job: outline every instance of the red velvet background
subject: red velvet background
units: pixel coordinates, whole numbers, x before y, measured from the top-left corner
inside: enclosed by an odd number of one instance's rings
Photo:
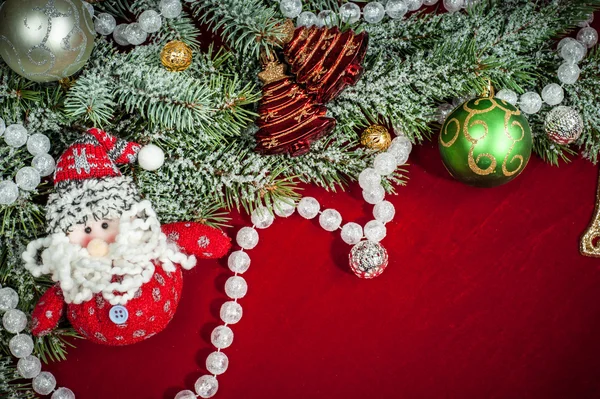
[[[415,148],[410,160],[410,183],[390,199],[397,207],[397,219],[388,226],[388,236],[384,241],[392,262],[382,276],[372,281],[360,280],[350,273],[347,264],[348,248],[337,235],[323,231],[316,220],[306,221],[296,214],[288,220],[277,220],[271,228],[260,232],[260,245],[250,252],[252,264],[245,276],[249,284],[249,294],[240,301],[245,311],[242,320],[234,327],[234,344],[225,351],[231,362],[228,370],[220,379],[219,399],[444,398],[600,398],[600,260],[580,256],[577,246],[594,210],[598,168],[582,159],[553,168],[533,157],[522,176],[507,185],[492,189],[474,189],[452,180],[443,168],[434,143]],[[202,262],[194,270],[184,273],[184,295],[174,319],[164,332],[140,344],[122,348],[105,347],[78,340],[67,361],[47,367],[56,375],[60,386],[72,387],[79,399],[105,398],[169,399],[182,389],[192,389],[195,379],[205,373],[204,360],[212,350],[208,335],[219,322],[218,309],[226,299],[222,286],[229,274],[224,262]],[[347,193],[330,193],[308,187],[304,194],[316,196],[324,207],[336,207],[346,221],[368,221],[372,207],[364,205],[356,186]],[[244,221],[236,216],[235,224],[238,228]]]

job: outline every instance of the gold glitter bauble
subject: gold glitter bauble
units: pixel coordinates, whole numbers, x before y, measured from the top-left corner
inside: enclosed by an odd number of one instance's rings
[[[391,136],[387,128],[381,125],[376,124],[370,126],[362,132],[360,141],[362,145],[368,148],[380,151],[384,151],[388,149],[391,144]]]
[[[165,68],[173,72],[178,72],[186,70],[192,64],[192,51],[188,45],[180,41],[171,41],[164,46],[160,55],[161,61]]]

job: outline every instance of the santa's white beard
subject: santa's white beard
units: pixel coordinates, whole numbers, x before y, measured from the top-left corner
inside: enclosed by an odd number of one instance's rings
[[[151,279],[155,270],[155,263],[167,271],[175,271],[175,264],[179,264],[187,270],[197,264],[194,256],[189,257],[179,251],[175,244],[167,242],[167,238],[160,228],[160,224],[148,201],[142,201],[123,214],[120,220],[120,229],[115,242],[109,245],[109,254],[99,258],[91,257],[86,249],[79,245],[70,243],[68,236],[61,232],[31,242],[23,256],[26,268],[36,277],[46,274],[51,274],[52,279],[58,282],[67,303],[79,304],[88,301],[96,294],[101,293],[105,299],[113,305],[124,305],[133,298],[137,290]],[[41,264],[37,261],[41,250]]]

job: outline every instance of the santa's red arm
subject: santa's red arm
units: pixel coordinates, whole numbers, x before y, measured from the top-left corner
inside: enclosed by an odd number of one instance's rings
[[[192,222],[177,222],[174,223],[162,225],[162,231],[167,235],[168,239],[176,243],[182,251],[190,255],[194,255],[200,259],[213,259],[222,257],[228,252],[231,246],[231,239],[224,233],[221,230],[198,223]]]
[[[65,307],[64,297],[58,284],[49,288],[42,296],[36,305],[32,313],[32,332],[34,336],[43,336],[48,334],[57,327],[59,322],[63,315]]]

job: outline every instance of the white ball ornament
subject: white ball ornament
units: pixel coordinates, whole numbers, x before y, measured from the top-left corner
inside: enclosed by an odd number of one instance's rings
[[[273,208],[274,212],[277,216],[286,218],[290,216],[295,212],[296,206],[295,201],[291,198],[286,198],[282,199],[278,199],[274,201]]]
[[[95,31],[101,35],[107,36],[114,32],[117,25],[115,18],[111,14],[105,13],[100,13],[95,19],[94,23]]]
[[[21,311],[17,309],[10,309],[5,312],[2,319],[3,325],[6,331],[13,334],[17,334],[24,330],[27,324],[27,316]]]
[[[195,393],[189,390],[184,390],[179,392],[175,395],[174,399],[196,399],[197,397]]]
[[[15,181],[18,187],[26,191],[31,191],[35,190],[40,183],[41,177],[39,173],[35,168],[31,167],[22,167],[17,173],[15,177]]]
[[[565,62],[558,68],[557,75],[559,80],[564,84],[574,84],[579,78],[581,70],[576,64],[568,63],[570,62]]]
[[[16,291],[9,287],[5,287],[0,289],[0,311],[3,312],[16,308],[19,302],[19,297]]]
[[[35,356],[30,355],[22,358],[18,361],[17,365],[17,369],[19,373],[22,377],[27,379],[31,379],[35,377],[40,373],[42,368],[41,361]]]
[[[367,239],[371,241],[378,242],[382,240],[387,235],[387,230],[385,226],[381,221],[377,220],[371,220],[365,224],[364,230],[364,234]]]
[[[375,188],[381,184],[381,176],[375,169],[371,168],[365,168],[359,175],[358,181],[360,187],[364,190],[371,189]]]
[[[19,148],[26,144],[28,137],[27,129],[21,124],[12,124],[7,127],[4,134],[4,139],[7,145],[15,148]]]
[[[154,171],[160,168],[164,164],[165,156],[163,150],[157,146],[153,144],[148,144],[141,149],[138,155],[138,162],[141,167],[146,170],[150,171]]]
[[[215,351],[208,356],[206,360],[206,367],[209,372],[215,375],[219,375],[224,373],[228,367],[228,357],[224,353],[219,351]]]
[[[386,12],[389,17],[393,19],[399,19],[403,17],[408,11],[408,7],[404,0],[388,0],[386,4]]]
[[[234,301],[230,301],[223,303],[220,309],[220,315],[221,319],[224,323],[231,324],[236,324],[242,318],[243,312],[242,306],[238,302]]]
[[[129,24],[126,28],[124,32],[125,37],[130,44],[135,45],[139,45],[145,42],[147,38],[147,33],[143,30],[141,26],[137,21],[133,23]]]
[[[298,212],[303,218],[308,219],[312,219],[318,215],[320,208],[320,204],[315,198],[311,197],[303,197],[299,202],[297,208]]]
[[[47,395],[51,393],[55,389],[56,385],[56,380],[54,376],[49,372],[42,372],[36,376],[32,381],[32,387],[35,392],[41,395]]]
[[[243,277],[239,276],[232,276],[225,282],[225,292],[230,298],[235,299],[243,298],[247,293],[248,288],[247,283]]]
[[[61,387],[54,391],[51,397],[51,399],[75,399],[75,394],[69,388]]]
[[[518,94],[513,91],[509,89],[502,89],[496,93],[495,97],[499,99],[503,100],[512,105],[516,105],[518,101]]]
[[[404,165],[408,160],[410,154],[412,150],[412,144],[409,139],[404,136],[398,136],[393,139],[391,144],[386,153],[392,154],[395,158],[396,164],[399,165]]]
[[[407,7],[409,11],[415,11],[422,7],[423,3],[423,0],[405,0]]]
[[[365,190],[363,190],[363,197],[366,202],[370,204],[374,205],[384,200],[385,195],[385,191],[383,187],[380,185],[379,186]]]
[[[397,164],[395,156],[392,154],[385,152],[386,153],[381,153],[376,156],[374,160],[373,167],[377,173],[383,176],[391,175],[397,168]]]
[[[160,14],[153,10],[146,10],[139,16],[138,21],[140,25],[141,29],[147,33],[154,33],[160,30],[162,24],[162,20]]]
[[[230,327],[224,326],[218,326],[211,332],[211,343],[216,347],[220,349],[224,349],[228,347],[232,344],[233,338],[233,332]]]
[[[317,15],[311,12],[307,11],[301,13],[298,17],[296,21],[296,26],[299,27],[303,26],[310,27],[314,25],[317,25],[318,21]]]
[[[520,109],[523,112],[527,114],[535,114],[541,109],[542,105],[542,100],[540,96],[535,92],[525,92],[521,97],[519,101]]]
[[[50,139],[46,135],[39,133],[37,133],[30,136],[27,141],[27,149],[30,154],[35,156],[48,153],[51,147]]]
[[[321,10],[317,16],[317,21],[316,25],[319,27],[325,27],[323,26],[331,27],[337,24],[337,17],[335,13],[331,10]]]
[[[55,160],[51,155],[47,154],[41,154],[35,156],[32,161],[32,167],[36,169],[40,175],[40,176],[44,177],[48,176],[54,172],[55,168]]]
[[[363,234],[363,230],[362,226],[357,223],[351,222],[345,224],[342,228],[341,235],[342,240],[346,243],[350,245],[354,245],[361,241]]]
[[[196,381],[195,386],[195,390],[200,398],[211,398],[217,393],[218,389],[218,380],[214,376],[210,375],[203,375]]]
[[[242,274],[246,272],[251,264],[251,260],[249,256],[246,252],[237,250],[239,251],[234,251],[229,255],[228,262],[228,267],[232,272]]]
[[[258,232],[253,228],[248,226],[241,228],[238,232],[236,236],[236,241],[239,246],[245,249],[253,249],[258,244],[259,238]]]
[[[597,44],[598,40],[598,33],[595,28],[589,27],[584,27],[578,32],[577,36],[577,40],[579,41],[588,48],[592,48]]]
[[[361,12],[360,7],[356,4],[352,2],[344,3],[340,8],[340,18],[344,23],[348,23],[352,24],[357,22],[360,20]]]
[[[19,188],[15,183],[11,181],[6,180],[4,181],[0,181],[0,205],[10,205],[14,203],[18,199],[19,193]],[[1,297],[0,300],[0,310],[2,310],[1,307]]]
[[[374,1],[365,5],[363,9],[364,20],[371,24],[380,22],[385,16],[385,10],[383,5],[380,2]]]
[[[584,58],[587,51],[585,46],[581,43],[576,40],[567,41],[561,48],[560,53],[561,57],[568,63],[578,63]]]
[[[295,18],[301,14],[302,10],[302,0],[281,0],[280,5],[280,10],[283,15],[288,18]]]
[[[115,28],[112,34],[114,39],[116,43],[122,46],[126,46],[130,44],[127,39],[125,33],[125,31],[128,25],[126,24],[120,24],[115,27]]]
[[[552,83],[545,86],[542,91],[542,98],[545,103],[551,106],[557,105],[563,101],[564,97],[564,92],[563,88],[559,85],[555,83]]]
[[[11,338],[9,342],[9,348],[13,356],[17,358],[23,358],[29,356],[33,352],[34,344],[33,340],[29,335],[23,334],[19,334]]]
[[[342,221],[341,214],[337,210],[333,209],[325,209],[321,214],[319,218],[319,222],[322,228],[327,231],[334,231],[338,229]]]
[[[274,221],[274,217],[271,211],[266,207],[262,206],[257,208],[252,212],[251,216],[251,220],[253,224],[256,228],[263,229],[270,227]]]
[[[177,18],[181,13],[182,9],[182,5],[180,0],[160,0],[159,9],[163,17],[170,19]]]
[[[460,10],[464,7],[464,0],[443,0],[443,4],[445,9],[449,12],[451,13],[456,12]]]
[[[393,220],[395,213],[395,207],[391,202],[387,201],[382,201],[374,206],[373,213],[375,219],[383,223],[387,223]]]

